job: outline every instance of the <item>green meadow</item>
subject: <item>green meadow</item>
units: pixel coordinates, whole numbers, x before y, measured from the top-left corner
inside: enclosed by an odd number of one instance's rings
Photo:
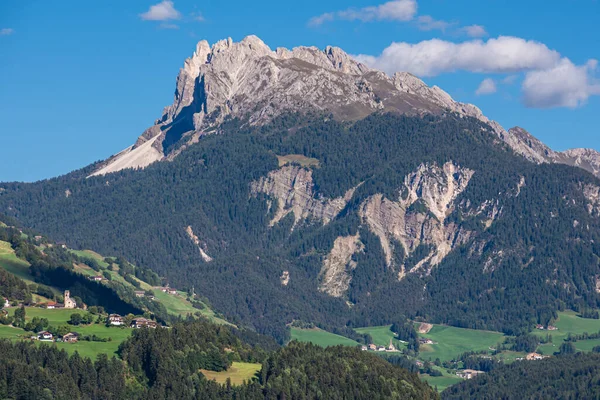
[[[63,349],[72,354],[76,351],[83,356],[95,359],[98,354],[104,353],[110,356],[115,355],[119,345],[131,335],[132,329],[128,328],[114,327],[106,327],[104,323],[74,326],[66,324],[72,314],[77,313],[84,315],[87,311],[71,309],[47,309],[32,307],[26,307],[26,321],[29,321],[35,317],[46,318],[51,326],[60,326],[64,325],[69,326],[72,332],[76,332],[83,336],[88,336],[95,335],[101,338],[111,339],[111,341],[105,342],[96,342],[80,341],[76,343],[64,343],[38,342],[56,346]],[[21,338],[28,338],[36,333],[31,332],[27,332],[21,329],[0,325],[0,337],[17,340]],[[10,315],[14,314],[15,308],[10,308]]]
[[[432,329],[426,334],[420,334],[420,337],[431,339],[435,344],[422,344],[420,347],[420,358],[426,360],[434,360],[438,358],[442,361],[448,361],[467,351],[475,351],[488,350],[504,340],[504,335],[498,332],[475,330],[438,325],[434,325]]]
[[[572,311],[558,312],[558,319],[554,325],[558,329],[553,331],[543,330],[534,330],[534,334],[543,337],[550,334],[552,337],[552,343],[543,344],[538,347],[538,352],[545,355],[550,355],[557,351],[564,340],[571,334],[596,333],[600,331],[600,320],[594,319],[588,319],[579,317],[577,312]],[[579,340],[573,343],[577,351],[589,352],[596,346],[600,346],[600,339],[591,339],[589,340]]]
[[[406,343],[399,341],[391,330],[391,325],[386,325],[384,326],[380,326],[357,328],[355,330],[356,332],[362,334],[368,334],[371,336],[373,344],[384,346],[389,346],[391,339],[393,345],[398,349],[406,347]]]
[[[228,378],[230,379],[232,385],[240,385],[245,381],[247,382],[253,379],[260,370],[262,366],[261,364],[255,363],[233,362],[231,367],[225,371],[217,372],[204,370],[200,370],[207,379],[216,381],[221,384],[225,384]]]
[[[291,330],[291,339],[303,342],[309,342],[324,347],[340,345],[349,346],[359,346],[359,343],[351,339],[315,328],[309,329],[303,329],[292,327]]]

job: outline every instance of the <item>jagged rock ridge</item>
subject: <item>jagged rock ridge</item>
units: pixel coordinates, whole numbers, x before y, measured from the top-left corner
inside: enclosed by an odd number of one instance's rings
[[[186,60],[178,76],[173,104],[166,106],[161,117],[139,137],[135,144],[107,160],[93,175],[100,175],[128,168],[143,168],[158,160],[171,159],[203,135],[216,132],[226,116],[248,116],[251,124],[261,124],[284,112],[313,109],[330,112],[339,120],[352,120],[362,118],[376,111],[385,111],[413,114],[454,112],[479,119],[489,125],[495,134],[517,152],[533,162],[560,162],[579,166],[600,174],[600,156],[590,151],[577,150],[564,153],[554,153],[526,132],[513,129],[506,131],[497,123],[486,118],[477,106],[458,102],[437,86],[429,87],[422,81],[409,73],[399,72],[390,77],[382,72],[371,69],[355,60],[339,48],[329,46],[322,50],[315,47],[279,48],[273,51],[257,37],[249,36],[237,43],[229,39],[219,41],[211,47],[206,40],[199,42],[193,55]]]

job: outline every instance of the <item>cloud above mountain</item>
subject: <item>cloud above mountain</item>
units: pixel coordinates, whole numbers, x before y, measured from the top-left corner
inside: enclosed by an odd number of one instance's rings
[[[461,71],[476,73],[512,74],[524,72],[525,76],[522,86],[523,102],[527,107],[544,108],[565,107],[574,108],[585,104],[590,96],[600,95],[600,82],[594,77],[598,68],[597,61],[591,60],[581,66],[576,65],[556,51],[549,48],[541,42],[508,36],[502,36],[485,41],[481,40],[473,40],[456,43],[439,39],[431,39],[414,44],[403,42],[395,42],[385,48],[379,56],[365,55],[355,56],[358,60],[374,68],[382,70],[390,74],[399,71],[406,71],[422,77],[429,77]],[[475,93],[481,95],[497,92],[496,81],[485,79]],[[510,75],[504,79],[515,80],[514,76]],[[477,28],[471,33],[476,34]]]
[[[181,18],[181,13],[175,9],[173,1],[165,0],[155,5],[152,5],[147,12],[140,14],[140,18],[143,20],[154,21],[161,21],[176,20]]]
[[[483,95],[492,94],[496,92],[497,88],[496,84],[494,80],[490,78],[485,78],[481,83],[475,93],[478,95]]]
[[[598,66],[597,60],[589,60],[585,65],[579,66],[575,65],[568,58],[563,58],[553,67],[545,70],[533,71],[526,73],[522,86],[524,104],[529,107],[540,108],[549,108],[562,107],[575,108],[585,104],[590,96],[600,95],[600,81],[595,76]]]
[[[361,8],[350,8],[345,10],[325,13],[310,19],[309,24],[314,26],[323,24],[325,22],[337,19],[352,21],[356,20],[365,22],[386,20],[391,21],[409,21],[413,19],[417,12],[417,2],[414,0],[393,0],[380,5]]]
[[[455,43],[438,39],[433,39],[414,44],[403,42],[394,42],[389,46],[378,56],[358,55],[357,59],[366,64],[389,73],[393,73],[397,71],[407,71],[419,76],[435,76],[445,72],[465,71],[481,73],[508,73],[529,70],[549,68],[555,65],[560,59],[560,54],[540,42],[530,41],[515,37],[502,36],[488,41],[475,40]]]

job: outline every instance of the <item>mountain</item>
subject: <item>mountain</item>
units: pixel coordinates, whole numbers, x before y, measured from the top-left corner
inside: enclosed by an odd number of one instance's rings
[[[354,60],[340,48],[329,46],[323,50],[313,47],[298,47],[291,50],[280,48],[273,51],[256,36],[248,36],[237,44],[230,39],[220,41],[210,47],[207,41],[199,42],[192,57],[187,58],[178,76],[173,104],[165,108],[161,117],[139,137],[135,144],[112,157],[95,170],[91,175],[100,175],[128,168],[142,168],[156,161],[174,158],[187,146],[198,141],[201,136],[219,131],[219,126],[226,117],[246,117],[250,124],[264,124],[284,112],[313,109],[330,112],[337,120],[356,120],[378,111],[402,113],[411,115],[455,113],[476,118],[489,124],[495,134],[508,144],[515,152],[534,162],[555,162],[579,166],[600,177],[600,153],[588,150],[574,150],[563,153],[555,153],[519,127],[506,131],[498,123],[488,120],[476,106],[455,101],[439,87],[428,87],[423,81],[408,73],[397,73],[391,77]]]
[[[103,254],[122,255],[137,265],[147,266],[182,290],[193,288],[232,323],[248,326],[286,342],[289,334],[286,325],[296,319],[350,335],[352,326],[383,325],[406,317],[438,323],[516,333],[529,330],[535,323],[547,324],[564,308],[600,307],[600,228],[600,180],[580,167],[593,167],[595,154],[578,151],[555,153],[520,128],[506,131],[473,106],[456,102],[438,87],[430,88],[410,74],[400,73],[390,77],[356,62],[339,49],[300,48],[272,51],[254,36],[237,43],[222,40],[211,48],[203,41],[178,75],[175,101],[135,145],[104,162],[64,176],[32,184],[0,183],[0,211],[75,248],[92,248]]]

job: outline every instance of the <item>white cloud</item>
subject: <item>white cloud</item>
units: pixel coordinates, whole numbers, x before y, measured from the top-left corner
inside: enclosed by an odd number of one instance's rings
[[[464,32],[469,36],[475,38],[479,38],[487,36],[488,34],[485,28],[481,25],[469,25],[471,26],[466,26],[460,29]]]
[[[414,44],[404,43],[393,43],[389,46],[378,56],[360,55],[355,58],[368,65],[391,74],[398,71],[407,71],[419,76],[434,76],[446,72],[465,71],[483,73],[510,73],[540,69],[546,69],[555,65],[560,59],[560,54],[540,42],[530,41],[515,37],[506,37],[502,36],[488,41],[475,40],[457,43],[434,39]]]
[[[494,80],[490,78],[485,78],[481,83],[476,91],[476,95],[483,95],[492,94],[496,92],[497,90],[496,84]]]
[[[575,108],[586,103],[589,97],[600,94],[600,83],[594,76],[599,63],[595,60],[589,60],[585,65],[577,66],[568,59],[563,57],[554,67],[543,70],[527,72],[522,85],[523,101],[526,106],[537,108],[549,108],[562,107]]]
[[[4,28],[0,29],[0,36],[6,36],[10,35],[14,33],[14,30],[11,28]]]
[[[417,27],[423,31],[440,30],[444,32],[449,28],[456,24],[452,23],[441,20],[436,20],[432,17],[428,15],[424,15],[417,18]]]
[[[386,20],[391,21],[409,21],[413,19],[417,12],[417,5],[416,0],[395,0],[376,6],[371,6],[358,9],[352,8],[341,11],[325,13],[310,19],[309,25],[316,26],[335,19],[349,20],[350,21],[357,20],[366,22]]]
[[[147,12],[140,14],[141,19],[145,20],[158,21],[176,20],[181,18],[181,13],[174,8],[174,3],[171,1],[165,0],[160,3],[151,6]]]

